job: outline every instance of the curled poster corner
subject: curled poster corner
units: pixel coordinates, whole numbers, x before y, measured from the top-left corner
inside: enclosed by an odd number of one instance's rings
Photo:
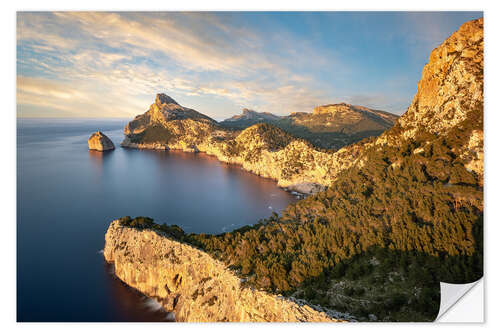
[[[440,310],[438,315],[436,318],[436,322],[484,322],[483,309],[483,279],[479,280],[468,284],[452,284],[440,282],[441,293]],[[470,291],[474,288],[473,292]]]

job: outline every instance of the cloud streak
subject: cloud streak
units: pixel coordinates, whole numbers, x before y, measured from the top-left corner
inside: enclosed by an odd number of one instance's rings
[[[238,105],[250,104],[265,105],[264,98],[271,99],[268,107],[280,101],[285,109],[297,104],[292,98],[282,98],[269,93],[274,90],[279,94],[291,91],[290,87],[295,84],[298,91],[303,89],[296,84],[305,79],[282,65],[280,60],[259,51],[263,41],[246,29],[229,26],[211,14],[168,14],[63,12],[65,13],[25,13],[18,18],[18,67],[21,75],[33,70],[35,75],[45,77],[46,80],[30,81],[32,91],[34,81],[46,87],[37,87],[38,91],[45,89],[47,98],[54,100],[57,96],[50,93],[57,82],[64,82],[58,89],[75,85],[85,89],[101,86],[101,91],[118,91],[133,95],[152,95],[158,91],[165,91],[171,94],[180,93],[189,96],[209,95],[225,98]],[[18,97],[19,104],[33,103],[34,98],[26,100],[28,86],[23,86]],[[70,92],[60,91],[58,97],[70,96]],[[22,77],[22,83],[26,82],[28,78]],[[259,82],[260,86],[254,85],[255,80]],[[55,104],[47,102],[51,107]]]
[[[68,12],[38,13],[20,12],[17,21],[17,56],[18,85],[17,92],[19,116],[25,116],[24,107],[29,106],[29,116],[36,114],[36,107],[40,109],[39,116],[44,116],[48,107],[55,110],[51,113],[87,117],[128,117],[145,111],[157,92],[166,92],[190,108],[197,104],[200,111],[219,119],[229,117],[243,107],[250,107],[279,114],[297,111],[309,111],[316,105],[348,100],[368,100],[381,107],[395,104],[390,95],[370,92],[345,91],[342,80],[356,70],[334,47],[319,46],[294,27],[281,24],[279,15],[270,18],[261,14],[215,13],[198,13]],[[412,96],[395,96],[396,100],[410,100]]]

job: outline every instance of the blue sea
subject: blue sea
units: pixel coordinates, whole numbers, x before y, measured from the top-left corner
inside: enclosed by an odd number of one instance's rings
[[[112,220],[124,216],[150,216],[158,223],[177,224],[187,232],[218,234],[249,224],[269,216],[274,211],[279,212],[290,203],[296,201],[295,197],[279,188],[274,181],[245,172],[239,166],[227,165],[208,155],[168,151],[154,151],[125,149],[118,145],[123,139],[123,129],[128,119],[17,119],[17,320],[33,322],[60,321],[66,322],[139,321],[165,321],[167,316],[156,303],[126,286],[111,273],[112,267],[105,263],[102,253],[105,232]],[[115,143],[116,149],[110,152],[88,151],[87,140],[91,133],[98,130],[103,132]]]

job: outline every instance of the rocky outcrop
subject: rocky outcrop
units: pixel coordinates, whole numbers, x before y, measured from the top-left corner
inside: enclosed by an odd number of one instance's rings
[[[469,137],[466,144],[454,148],[454,153],[463,157],[470,170],[475,172],[482,177],[483,173],[483,83],[484,75],[483,70],[484,62],[483,19],[481,18],[464,24],[438,47],[433,50],[422,72],[422,77],[418,84],[417,92],[410,106],[405,114],[399,118],[395,127],[378,138],[376,144],[398,145],[401,139],[413,139],[426,132],[445,137],[451,130],[458,130]]]
[[[94,133],[93,133],[88,140],[88,144],[89,150],[92,150],[103,151],[116,149],[112,141],[103,133],[99,131],[98,131]]]
[[[334,318],[335,313],[331,311],[327,313],[316,310],[306,304],[300,304],[289,299],[242,286],[241,280],[222,263],[214,259],[204,252],[186,244],[174,240],[159,232],[147,229],[143,230],[124,226],[117,220],[112,222],[105,236],[104,257],[109,263],[113,263],[116,276],[128,285],[157,300],[168,312],[174,312],[176,321],[203,322],[232,321],[237,322],[293,322],[308,321],[317,322],[340,321]]]
[[[155,102],[150,107],[148,111],[142,115],[136,116],[134,120],[127,124],[124,130],[124,135],[133,134],[138,134],[145,130],[148,126],[155,125],[165,126],[167,122],[174,120],[189,119],[193,119],[201,122],[215,124],[215,120],[194,110],[179,105],[175,100],[168,96],[160,93],[156,97]]]
[[[398,121],[402,129],[402,137],[407,138],[414,138],[420,129],[445,136],[447,131],[470,117],[479,108],[482,113],[483,97],[483,19],[478,19],[464,24],[453,34],[431,53],[428,64],[423,69],[421,79],[418,84],[417,92],[408,110]]]

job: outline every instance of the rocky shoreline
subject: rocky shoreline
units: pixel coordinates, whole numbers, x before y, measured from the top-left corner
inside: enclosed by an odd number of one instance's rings
[[[297,197],[300,198],[320,192],[326,189],[328,185],[309,181],[303,181],[286,182],[278,176],[276,176],[277,172],[270,172],[270,170],[266,170],[266,166],[258,165],[254,163],[247,163],[240,158],[229,158],[224,154],[221,151],[220,147],[216,147],[205,144],[202,144],[198,146],[185,144],[182,142],[179,144],[164,144],[156,142],[154,143],[133,143],[127,136],[121,143],[121,147],[133,149],[162,150],[174,150],[192,153],[202,152],[210,156],[214,156],[221,162],[240,166],[244,170],[258,175],[259,176],[272,179],[278,182],[279,187]],[[270,165],[271,170],[274,166]]]
[[[222,263],[214,259],[206,253],[192,246],[177,241],[158,231],[121,226],[119,219],[111,223],[105,236],[104,256],[106,261],[114,265],[115,275],[129,286],[158,301],[166,311],[174,313],[176,321],[197,322],[217,322],[221,321],[242,322],[336,322],[354,320],[351,316],[330,310],[326,311],[319,307],[310,305],[302,301],[271,294],[248,287],[244,287],[241,280]]]

